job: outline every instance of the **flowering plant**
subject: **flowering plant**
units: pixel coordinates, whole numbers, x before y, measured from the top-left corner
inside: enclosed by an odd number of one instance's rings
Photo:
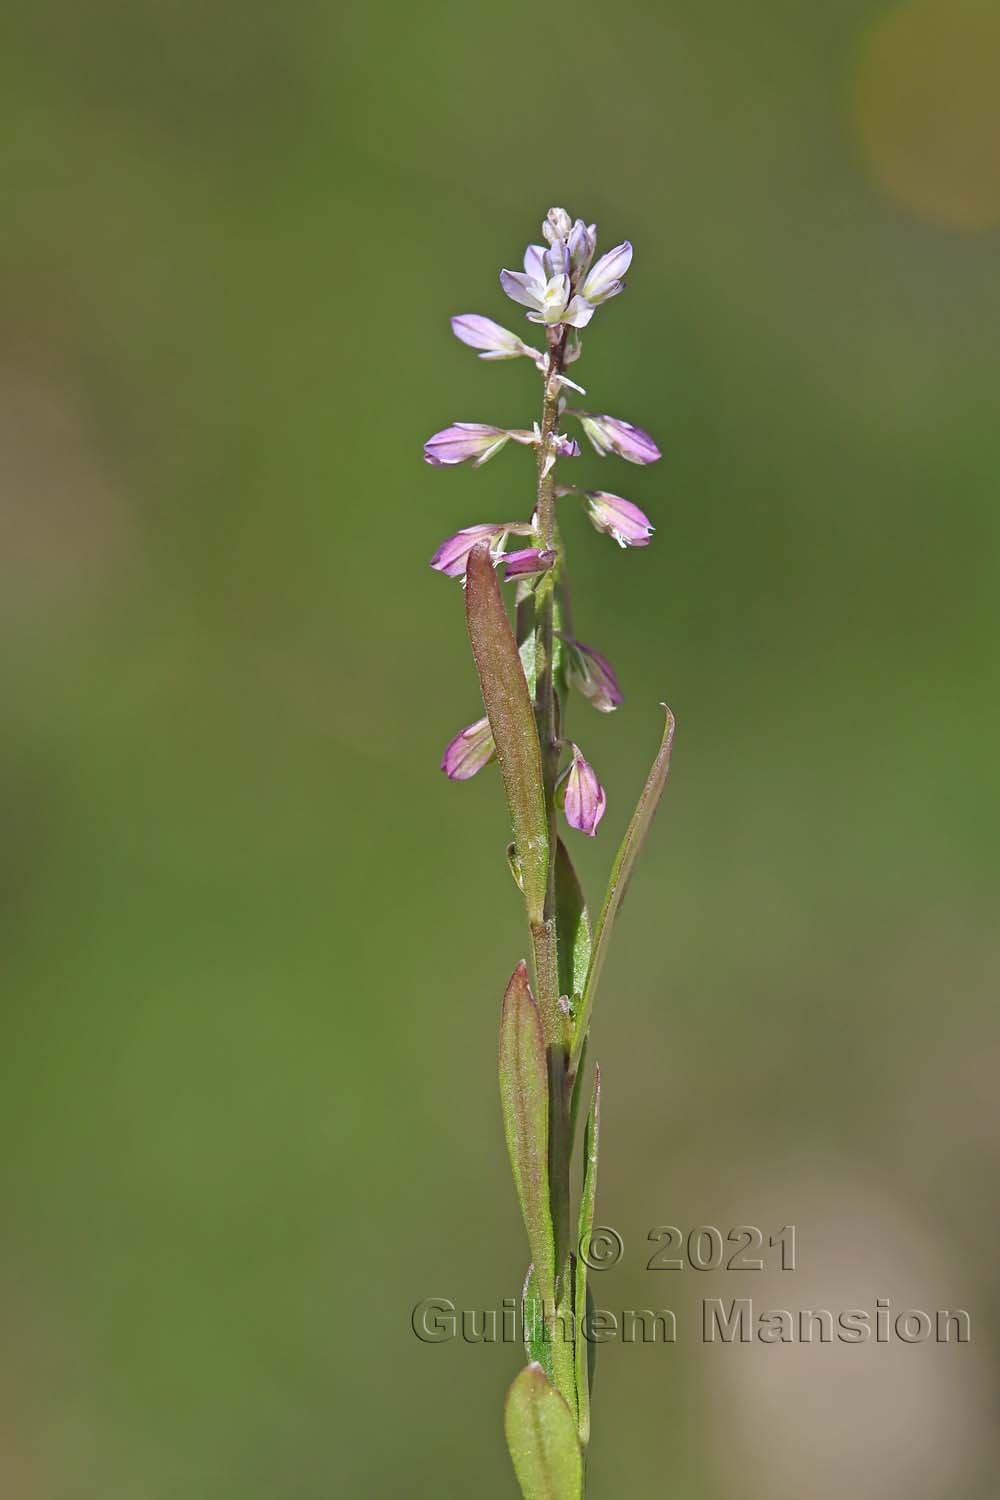
[[[557,499],[578,497],[594,527],[623,547],[647,546],[654,530],[640,507],[616,494],[557,484],[557,461],[581,456],[577,440],[559,431],[564,415],[574,419],[601,458],[612,453],[635,465],[648,465],[661,457],[653,438],[627,421],[568,407],[564,390],[586,394],[565,372],[581,356],[581,335],[599,307],[623,291],[633,248],[625,241],[595,261],[596,228],[553,207],[541,227],[545,244],[526,248],[523,272],[500,271],[502,289],[545,331],[546,348],[540,351],[486,317],[466,313],[451,320],[455,335],[487,361],[528,357],[543,377],[542,419],[529,430],[458,422],[428,438],[423,455],[431,466],[483,465],[510,442],[534,448],[538,479],[529,520],[476,523],[441,543],[430,566],[464,584],[467,625],[486,714],[460,731],[446,747],[441,767],[452,780],[466,780],[497,759],[514,834],[507,855],[526,910],[534,981],[522,960],[505,987],[500,1019],[500,1090],[506,1139],[531,1255],[521,1306],[528,1363],[509,1388],[504,1431],[525,1500],[578,1500],[584,1494],[593,1374],[585,1251],[593,1227],[599,1135],[600,1071],[596,1066],[585,1131],[583,1177],[574,1233],[571,1229],[571,1162],[594,999],[611,935],[637,855],[657,807],[668,773],[674,723],[669,708],[660,746],[615,860],[599,918],[593,928],[582,889],[559,831],[559,812],[573,830],[595,837],[605,812],[607,794],[579,746],[565,738],[566,696],[573,689],[601,712],[612,712],[624,702],[616,675],[606,656],[575,637],[571,617],[567,565],[556,517]],[[515,581],[513,629],[499,585]]]

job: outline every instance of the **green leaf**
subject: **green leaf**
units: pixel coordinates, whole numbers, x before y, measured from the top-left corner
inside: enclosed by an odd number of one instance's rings
[[[529,1362],[540,1365],[549,1381],[555,1383],[552,1338],[546,1334],[544,1315],[544,1309],[533,1264],[528,1269],[522,1294],[522,1323],[526,1356]]]
[[[596,1370],[598,1345],[596,1340],[587,1338],[588,1386],[588,1410],[592,1397]],[[586,1329],[592,1332],[595,1326],[597,1308],[589,1284],[586,1293]]]
[[[664,703],[666,722],[661,744],[634,812],[616,856],[597,928],[592,959],[584,991],[583,1002],[576,1022],[570,1068],[571,1073],[577,1069],[584,1041],[588,1032],[596,992],[616,918],[621,908],[635,863],[654,816],[667,779],[675,725],[674,715]]]
[[[576,1014],[578,1010],[590,964],[592,943],[589,915],[583,891],[563,841],[558,839],[556,851],[556,915],[558,942],[560,993],[569,996]]]
[[[586,1059],[589,1039],[585,1037],[580,1051],[580,1055],[575,1074],[572,1080],[571,1091],[570,1120],[570,1138],[571,1144],[575,1144],[577,1122],[582,1091],[582,1085],[584,1074],[584,1064]]]
[[[468,561],[466,592],[467,626],[504,784],[529,921],[540,922],[544,913],[549,853],[540,746],[528,685],[492,563],[488,543],[473,548]]]
[[[588,1304],[587,1265],[582,1252],[589,1244],[592,1234],[595,1210],[600,1120],[600,1067],[596,1065],[591,1108],[585,1131],[583,1187],[579,1210],[574,1305],[578,1311],[578,1332],[576,1342],[576,1383],[578,1410],[578,1426],[580,1442],[585,1445],[590,1441],[590,1393],[592,1386],[592,1376],[589,1368],[593,1347],[584,1335],[580,1321],[585,1313],[590,1316],[592,1310]]]
[[[581,1500],[583,1472],[582,1455],[574,1420],[564,1399],[549,1381],[540,1365],[532,1363],[518,1374],[508,1391],[504,1415],[505,1436],[524,1500]]]
[[[499,1080],[505,1134],[515,1183],[542,1298],[552,1304],[555,1296],[555,1247],[549,1195],[548,1145],[549,1127],[549,1095],[547,1059],[539,1012],[529,985],[527,967],[522,960],[515,969],[504,995],[500,1032]]]

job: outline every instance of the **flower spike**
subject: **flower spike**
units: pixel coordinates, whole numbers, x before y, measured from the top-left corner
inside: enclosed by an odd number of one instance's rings
[[[640,428],[606,414],[570,409],[568,401],[589,398],[569,373],[582,355],[583,335],[597,309],[623,291],[634,253],[627,239],[598,256],[597,226],[553,206],[537,237],[499,278],[503,291],[544,334],[539,349],[490,317],[466,312],[451,319],[454,336],[486,361],[527,358],[541,377],[540,411],[518,428],[454,422],[424,443],[424,460],[433,467],[480,466],[509,444],[527,447],[533,455],[531,490],[511,512],[531,519],[470,525],[443,540],[431,559],[431,568],[463,583],[466,623],[486,715],[457,732],[444,748],[440,769],[453,781],[469,780],[495,759],[509,816],[508,862],[526,912],[533,978],[520,962],[507,988],[502,1007],[499,1072],[505,1131],[532,1261],[521,1298],[528,1367],[511,1387],[504,1418],[508,1444],[525,1500],[581,1500],[591,1424],[592,1353],[586,1340],[557,1327],[564,1309],[585,1317],[591,1298],[584,1259],[573,1251],[591,1237],[595,1206],[599,1074],[583,1145],[586,1166],[579,1219],[570,1223],[571,1171],[580,1104],[587,1091],[584,1063],[596,985],[631,871],[665,783],[673,731],[672,717],[615,860],[598,920],[592,923],[586,895],[573,866],[560,820],[592,839],[603,821],[607,799],[598,775],[569,735],[567,695],[581,694],[600,713],[612,713],[624,702],[618,677],[605,655],[575,637],[565,548],[557,517],[558,497],[575,494],[594,528],[624,547],[647,547],[654,530],[641,508],[613,492],[563,484],[562,460],[580,456],[582,442],[564,432],[564,416],[577,418],[595,452],[646,466],[662,456],[654,440]]]

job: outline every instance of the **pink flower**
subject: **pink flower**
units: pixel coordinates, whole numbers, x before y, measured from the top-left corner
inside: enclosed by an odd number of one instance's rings
[[[453,466],[470,461],[474,467],[480,467],[502,449],[511,436],[507,430],[486,424],[466,423],[457,423],[433,435],[424,445],[424,460],[433,466]]]
[[[504,554],[504,582],[517,577],[537,575],[548,570],[556,560],[557,553],[553,550],[540,550],[532,548]]]
[[[648,518],[640,508],[622,497],[603,491],[586,492],[585,498],[588,517],[595,529],[614,538],[622,548],[647,546],[654,532]]]
[[[615,296],[625,288],[623,278],[631,262],[633,252],[631,244],[627,241],[617,246],[600,258],[587,275],[580,289],[582,295],[590,305],[595,307]]]
[[[490,762],[495,756],[495,747],[488,719],[484,717],[463,729],[447,745],[440,767],[450,779],[459,781],[469,779]]]
[[[516,335],[489,319],[479,315],[468,314],[452,317],[451,322],[452,330],[457,338],[466,345],[481,352],[479,357],[485,360],[495,360],[508,359],[525,355],[537,361],[540,357],[538,352],[527,345]]]
[[[432,568],[454,578],[465,577],[469,554],[477,542],[488,541],[496,561],[504,538],[508,535],[528,536],[532,530],[531,524],[522,523],[485,523],[465,528],[448,538],[437,548],[430,562]]]
[[[624,700],[615,672],[607,658],[594,649],[568,637],[562,637],[566,653],[568,682],[601,712],[610,712],[621,706]]]
[[[595,773],[583,756],[577,745],[572,744],[572,759],[560,782],[563,792],[563,805],[567,820],[571,826],[591,837],[595,835],[606,808],[606,798],[605,793]]]
[[[571,413],[579,418],[586,434],[598,454],[603,457],[612,452],[632,463],[643,465],[657,461],[662,455],[651,437],[641,429],[625,421],[602,414],[597,415],[578,411]]]

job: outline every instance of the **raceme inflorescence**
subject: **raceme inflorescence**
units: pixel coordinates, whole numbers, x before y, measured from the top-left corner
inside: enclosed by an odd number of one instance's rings
[[[441,767],[452,781],[467,780],[497,760],[514,835],[507,856],[526,911],[533,968],[518,962],[503,994],[500,1024],[500,1090],[505,1134],[531,1255],[522,1304],[527,1361],[507,1393],[504,1432],[525,1500],[580,1500],[585,1491],[593,1370],[585,1248],[593,1226],[600,1117],[600,1069],[595,1067],[584,1137],[582,1186],[572,1219],[571,1165],[594,1000],[610,938],[630,875],[666,782],[675,723],[669,709],[658,752],[615,858],[599,918],[594,925],[560,830],[560,819],[583,835],[596,836],[606,809],[606,792],[579,745],[566,737],[566,704],[574,693],[605,714],[624,702],[615,671],[601,651],[577,638],[572,619],[566,558],[557,520],[557,504],[580,503],[594,528],[624,548],[648,546],[654,530],[640,506],[616,493],[560,482],[558,464],[581,457],[580,441],[563,428],[569,418],[597,453],[645,467],[661,457],[650,435],[627,421],[568,404],[587,394],[569,375],[582,354],[582,334],[602,306],[623,291],[633,249],[626,241],[596,259],[597,229],[553,207],[542,225],[543,244],[527,246],[521,271],[500,271],[501,287],[545,335],[541,351],[483,315],[465,314],[452,318],[454,335],[486,361],[528,358],[542,377],[542,413],[530,428],[510,429],[482,423],[456,422],[426,440],[423,457],[433,467],[482,466],[511,443],[533,449],[538,470],[528,517],[469,525],[440,544],[430,566],[464,586],[466,621],[486,712],[448,742]],[[510,582],[513,625],[501,589]]]

